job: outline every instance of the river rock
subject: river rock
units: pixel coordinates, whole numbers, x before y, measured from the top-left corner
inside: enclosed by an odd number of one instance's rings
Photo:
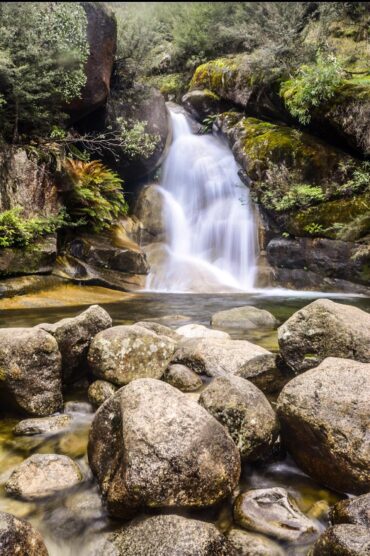
[[[337,524],[348,523],[356,525],[362,525],[368,527],[370,530],[370,493],[358,497],[345,500],[339,502],[332,507],[329,514],[330,520],[333,524]]]
[[[94,407],[98,407],[101,405],[117,391],[117,387],[109,382],[101,380],[96,380],[89,386],[88,391],[88,397],[89,401]]]
[[[327,357],[339,357],[370,363],[370,314],[363,311],[356,307],[340,304],[327,299],[318,299],[292,315],[278,330],[278,338],[281,354],[288,365],[297,373],[305,371],[318,365]]]
[[[2,556],[48,556],[48,551],[39,532],[32,527],[29,522],[17,518],[10,514],[4,512],[0,512],[0,552]]]
[[[142,225],[141,232],[141,245],[158,241],[163,241],[165,237],[164,204],[164,195],[161,189],[156,184],[152,184],[142,188],[135,203],[134,214],[140,221]]]
[[[242,459],[248,461],[254,461],[262,459],[270,455],[279,433],[279,425],[275,413],[264,395],[256,386],[244,379],[236,376],[217,377],[205,388],[198,402],[226,428],[238,448]]]
[[[152,331],[157,334],[162,336],[166,336],[178,343],[181,339],[181,336],[175,331],[169,327],[164,325],[157,322],[145,321],[141,321],[134,324]]]
[[[213,524],[176,515],[159,515],[133,521],[122,529],[110,534],[107,539],[97,551],[91,552],[95,556],[109,555],[114,556],[218,556],[237,556],[231,544],[226,538]]]
[[[160,379],[163,374],[174,353],[176,346],[175,342],[167,337],[158,335],[152,331],[137,325],[127,326],[122,325],[110,328],[98,334],[92,341],[88,355],[88,361],[94,375],[118,386],[126,384],[135,379],[147,377]]]
[[[250,490],[239,495],[235,502],[234,509],[234,518],[237,524],[250,531],[260,533],[287,542],[302,543],[311,539],[318,531],[317,527],[314,522],[309,519],[303,514],[285,489],[276,487],[263,489]]]
[[[36,500],[43,499],[75,486],[82,481],[82,474],[80,468],[73,460],[68,457],[63,455],[47,454],[34,454],[28,458],[14,470],[5,485],[5,489],[8,494],[24,500]]]
[[[13,434],[19,436],[23,435],[28,436],[40,434],[56,434],[67,429],[71,425],[72,419],[70,415],[57,415],[49,417],[27,419],[21,421],[13,428]]]
[[[171,362],[184,364],[198,373],[213,377],[231,374],[236,374],[246,362],[252,360],[256,357],[270,352],[261,347],[244,340],[233,340],[213,338],[191,338],[182,342],[176,352]]]
[[[191,392],[199,390],[202,387],[203,383],[200,377],[190,369],[184,365],[178,364],[173,364],[168,367],[163,376],[163,380],[172,386],[184,392]]]
[[[327,529],[316,542],[312,551],[312,556],[368,556],[370,553],[370,533],[368,528],[357,525],[344,524],[342,525],[336,525]]]
[[[227,532],[227,537],[235,548],[238,556],[284,556],[284,551],[279,545],[270,539],[264,536],[249,532],[233,527]]]
[[[243,306],[215,313],[211,318],[211,325],[214,326],[229,329],[236,328],[240,330],[248,330],[256,328],[275,328],[277,325],[277,321],[274,316],[270,313],[268,311],[251,306]]]
[[[222,331],[210,329],[202,325],[196,324],[189,324],[177,328],[176,332],[181,336],[189,338],[211,338],[226,339],[230,339],[230,335],[227,333]]]
[[[292,373],[282,364],[279,357],[272,353],[268,353],[262,354],[246,362],[239,370],[236,374],[241,377],[250,381],[261,390],[266,393],[278,392],[291,377]]]
[[[327,358],[319,366],[296,377],[284,387],[278,399],[277,408],[282,427],[282,435],[286,446],[300,468],[319,482],[337,491],[356,494],[367,493],[370,488],[370,448],[368,430],[370,415],[369,397],[370,393],[370,365],[349,360],[336,358]]]
[[[110,514],[116,517],[126,518],[131,516],[141,508],[149,507],[153,508],[174,507],[202,508],[216,503],[231,493],[239,480],[240,470],[240,457],[235,445],[223,427],[207,412],[194,401],[166,383],[152,379],[138,379],[122,388],[99,408],[95,416],[90,433],[88,451],[90,467],[97,479]]]
[[[62,404],[61,377],[61,357],[56,340],[44,330],[32,328],[9,328],[0,330],[0,383],[5,392],[5,403],[9,402],[15,404],[16,408],[31,415],[40,416],[50,415],[59,410]]]
[[[55,337],[62,356],[62,362],[63,380],[69,382],[75,378],[77,372],[86,366],[87,352],[92,339],[99,332],[112,326],[112,320],[108,313],[101,307],[97,305],[93,305],[75,317],[63,319],[54,324],[41,324],[36,327],[43,329]]]

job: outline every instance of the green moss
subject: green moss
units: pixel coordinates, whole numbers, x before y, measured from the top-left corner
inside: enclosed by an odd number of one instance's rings
[[[197,68],[190,83],[190,89],[207,89],[219,94],[222,90],[230,87],[234,85],[238,74],[238,65],[235,58],[220,58],[201,65]]]
[[[162,75],[152,76],[145,78],[145,83],[158,89],[167,99],[172,98],[177,101],[180,101],[182,96],[186,92],[188,84],[188,78],[186,74],[180,73],[173,73],[171,74],[166,74]]]

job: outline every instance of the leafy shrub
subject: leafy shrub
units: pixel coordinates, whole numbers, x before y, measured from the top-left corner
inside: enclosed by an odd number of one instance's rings
[[[292,209],[304,208],[322,201],[325,200],[325,194],[321,187],[308,185],[309,184],[297,184],[295,185],[291,185],[289,191],[283,195],[282,191],[278,193],[270,190],[265,191],[262,196],[262,201],[265,206],[278,212],[288,211]]]
[[[352,177],[338,188],[339,193],[346,193],[350,194],[362,192],[366,189],[370,189],[370,162],[366,161],[361,164],[361,165],[356,167],[353,171]]]
[[[122,186],[123,182],[117,174],[106,167],[99,161],[86,162],[81,160],[75,160],[67,158],[63,164],[64,170],[69,182],[69,186],[64,194],[64,198],[68,213],[73,221],[77,221],[83,219],[84,224],[96,232],[98,232],[110,226],[122,215],[126,214],[128,208],[122,191]]]
[[[119,125],[120,145],[119,145],[129,159],[134,159],[138,157],[149,158],[154,152],[161,137],[157,134],[150,134],[145,131],[147,123],[144,121],[137,121],[130,123],[124,118],[121,117],[116,119]]]
[[[313,222],[304,227],[304,231],[308,234],[312,236],[318,236],[324,232],[325,231],[322,225],[317,223],[315,223]]]
[[[21,207],[17,207],[0,213],[0,248],[15,247],[25,247],[40,237],[55,233],[60,228],[70,223],[65,211],[61,211],[58,216],[25,218]]]

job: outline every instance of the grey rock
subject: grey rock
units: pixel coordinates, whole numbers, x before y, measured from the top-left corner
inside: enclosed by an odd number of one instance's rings
[[[110,383],[106,381],[100,380],[96,380],[89,386],[88,391],[88,398],[90,402],[94,407],[98,407],[101,405],[117,391],[117,387]]]
[[[213,315],[211,319],[211,325],[223,328],[230,329],[236,328],[242,330],[248,330],[256,328],[275,328],[277,325],[277,320],[272,314],[265,310],[250,306],[244,306],[218,312]]]
[[[284,556],[284,551],[279,545],[270,539],[264,536],[249,532],[233,527],[227,532],[227,537],[235,548],[238,556]]]
[[[157,334],[162,336],[166,336],[178,343],[181,339],[181,336],[175,331],[169,327],[164,325],[157,322],[145,321],[141,321],[134,324],[152,331]]]
[[[362,525],[370,529],[370,493],[350,499],[341,501],[340,501],[331,508],[329,513],[330,521],[334,524],[340,524],[345,523],[357,525]]]
[[[315,544],[312,551],[312,556],[370,556],[370,533],[368,528],[357,525],[344,524],[342,525],[336,525],[327,529],[321,536]]]
[[[0,512],[0,552],[2,556],[48,556],[48,552],[41,536],[39,532],[34,529],[29,522],[17,518],[10,514],[4,512]]]
[[[177,328],[176,332],[181,336],[189,338],[197,338],[202,337],[211,338],[226,339],[230,339],[230,335],[227,333],[222,331],[210,329],[202,325],[196,324],[189,324]]]
[[[184,392],[191,392],[199,390],[202,387],[203,383],[200,377],[190,369],[184,365],[178,364],[173,364],[168,367],[163,376],[163,380],[172,386]]]
[[[182,98],[182,104],[190,113],[194,117],[201,122],[209,115],[218,113],[220,110],[221,99],[214,93],[208,90],[192,90],[184,95]]]
[[[21,421],[14,427],[13,432],[14,435],[23,435],[28,436],[40,434],[55,434],[65,430],[70,426],[72,419],[69,415],[56,415],[50,417],[36,418],[28,419]]]
[[[236,374],[241,377],[248,380],[254,384],[265,393],[270,393],[279,391],[288,380],[292,378],[292,373],[285,369],[277,355],[272,353],[266,353],[260,355],[245,363]]]

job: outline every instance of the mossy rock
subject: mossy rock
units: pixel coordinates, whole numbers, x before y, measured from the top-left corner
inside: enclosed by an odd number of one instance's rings
[[[167,74],[152,76],[145,78],[145,83],[159,90],[166,100],[171,100],[176,102],[180,102],[182,97],[186,91],[188,87],[189,79],[187,74],[179,73],[170,73],[172,74]]]

